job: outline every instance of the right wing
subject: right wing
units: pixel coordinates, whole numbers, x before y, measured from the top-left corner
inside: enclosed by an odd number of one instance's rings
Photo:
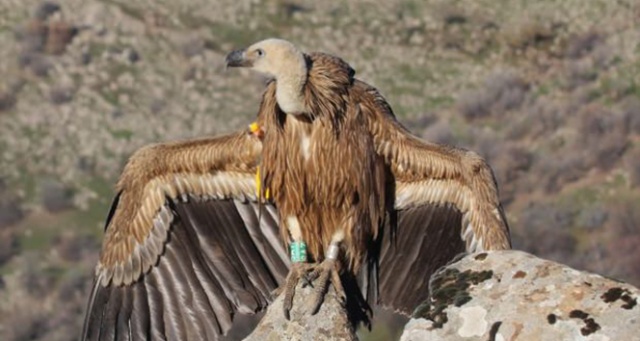
[[[216,138],[149,146],[136,152],[125,168],[117,186],[118,192],[107,220],[101,255],[85,319],[82,340],[216,340],[230,329],[234,313],[256,313],[268,304],[271,292],[284,280],[290,264],[279,233],[277,211],[273,205],[257,203],[255,178],[256,168],[262,146],[257,138],[245,132]]]
[[[428,297],[428,284],[431,277],[438,269],[454,259],[461,253],[494,250],[510,249],[511,245],[508,225],[499,201],[497,185],[491,169],[481,157],[470,151],[431,143],[415,137],[396,120],[390,107],[381,95],[372,87],[356,80],[353,93],[359,96],[361,109],[367,118],[377,152],[385,161],[389,174],[388,193],[393,202],[378,245],[378,259],[377,277],[365,273],[361,274],[361,283],[367,283],[368,287],[363,289],[368,299],[407,314]],[[369,284],[377,278],[377,287]]]

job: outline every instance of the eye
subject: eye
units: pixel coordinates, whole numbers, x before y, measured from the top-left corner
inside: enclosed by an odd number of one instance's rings
[[[265,51],[262,49],[257,49],[256,52],[259,57],[261,57],[265,55]]]

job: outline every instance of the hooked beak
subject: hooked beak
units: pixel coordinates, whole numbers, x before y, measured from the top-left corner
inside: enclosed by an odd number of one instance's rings
[[[228,54],[225,59],[226,65],[228,67],[251,67],[253,64],[251,60],[246,57],[246,49],[238,49],[240,50],[235,50]]]

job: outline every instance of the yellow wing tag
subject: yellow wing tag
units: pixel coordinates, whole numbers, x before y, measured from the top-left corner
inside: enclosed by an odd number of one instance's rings
[[[257,122],[254,122],[249,125],[249,129],[250,133],[260,139],[263,139],[264,135],[264,132]]]
[[[249,125],[249,130],[250,128],[251,133],[255,133],[259,131],[260,128],[257,122],[254,122]]]
[[[260,197],[261,189],[261,184],[260,167],[258,166],[256,166],[256,174],[255,178],[256,186],[256,194],[259,198]],[[270,198],[270,192],[268,188],[265,191],[265,198],[268,199]]]

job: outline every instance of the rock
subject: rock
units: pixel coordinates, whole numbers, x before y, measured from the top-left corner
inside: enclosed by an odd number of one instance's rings
[[[345,307],[339,302],[333,286],[330,286],[324,302],[317,314],[311,315],[307,311],[313,290],[310,286],[303,288],[300,283],[295,291],[293,307],[290,313],[291,321],[285,319],[282,306],[284,295],[280,295],[269,307],[267,312],[253,332],[244,341],[304,340],[357,340],[354,328],[349,320]]]
[[[441,269],[430,281],[431,298],[417,309],[413,319],[406,325],[401,340],[484,340],[638,340],[640,327],[640,308],[638,301],[640,290],[630,285],[590,273],[576,270],[564,265],[539,258],[521,251],[496,251],[468,255],[460,260]]]

